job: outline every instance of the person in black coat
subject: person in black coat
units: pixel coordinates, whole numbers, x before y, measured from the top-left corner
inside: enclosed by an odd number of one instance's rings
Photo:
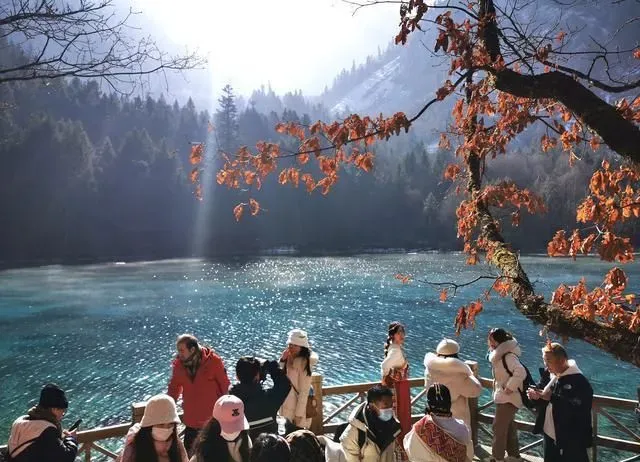
[[[528,393],[529,398],[538,401],[538,414],[533,433],[544,434],[544,462],[589,462],[587,448],[592,447],[593,437],[591,415],[593,396],[593,389],[574,361],[569,359],[566,350],[560,344],[551,343],[543,348],[543,360],[548,370],[542,372],[542,379],[537,388],[529,388]]]
[[[63,390],[54,384],[46,384],[41,391],[38,404],[29,410],[27,415],[20,417],[13,423],[8,444],[8,453],[13,462],[74,462],[78,449],[75,432],[62,431],[61,421],[68,407],[68,401]]]
[[[291,388],[291,384],[285,373],[281,370],[277,361],[262,361],[253,357],[241,357],[236,364],[236,373],[239,383],[230,388],[229,394],[237,396],[243,401],[245,408],[245,414],[250,426],[249,435],[253,441],[262,433],[277,433],[276,414],[288,395]],[[271,376],[274,384],[272,388],[264,388],[262,383],[267,375]]]

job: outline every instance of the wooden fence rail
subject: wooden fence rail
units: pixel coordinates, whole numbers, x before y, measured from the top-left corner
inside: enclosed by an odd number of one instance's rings
[[[594,433],[594,445],[592,449],[591,462],[598,462],[598,447],[630,452],[636,455],[620,461],[625,462],[640,461],[640,436],[637,432],[625,425],[608,410],[613,410],[629,412],[633,414],[638,404],[635,400],[617,398],[599,395],[594,395],[592,416]],[[367,390],[376,384],[376,382],[331,386],[323,386],[323,376],[314,373],[312,380],[319,413],[312,421],[311,430],[317,434],[332,433],[341,421],[331,422],[364,400]],[[106,427],[102,427],[78,432],[78,441],[81,445],[77,457],[87,462],[91,462],[93,452],[97,453],[108,459],[116,460],[117,454],[97,443],[109,439],[124,438],[132,424],[140,421],[143,416],[146,402],[138,402],[131,405],[131,422]],[[493,421],[494,415],[487,412],[493,405],[493,400],[479,405],[479,399],[471,399],[470,403],[472,431],[474,442],[478,443],[478,432],[491,436],[489,426]],[[605,436],[601,433],[600,416],[611,423],[614,428],[625,435],[626,439]],[[412,399],[412,405],[424,397],[424,378],[409,379],[410,389],[418,388],[422,389]],[[516,419],[517,428],[521,431],[532,432],[534,423]],[[519,450],[523,453],[540,445],[543,440],[537,439]],[[478,377],[484,388],[491,389],[493,385],[492,379]],[[332,397],[347,395],[355,395],[336,405],[331,401],[336,401]],[[477,362],[467,361],[476,375],[478,374]],[[414,422],[423,415],[419,413],[412,416]],[[333,410],[325,414],[323,409],[335,406]],[[640,388],[638,388],[638,398],[640,401]],[[325,406],[325,397],[330,399]],[[6,446],[0,448],[6,450]]]

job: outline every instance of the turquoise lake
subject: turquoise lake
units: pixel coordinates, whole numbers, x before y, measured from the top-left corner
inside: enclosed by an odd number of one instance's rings
[[[414,378],[423,374],[423,354],[434,349],[441,337],[454,335],[453,320],[457,307],[472,300],[489,286],[487,281],[459,290],[457,296],[440,304],[437,290],[417,283],[403,285],[393,277],[398,271],[431,280],[464,282],[491,271],[487,266],[467,267],[461,254],[418,253],[313,258],[293,257],[267,257],[225,261],[175,260],[139,263],[43,267],[0,271],[0,441],[6,441],[12,421],[36,402],[41,385],[52,380],[67,390],[70,404],[66,425],[81,417],[85,428],[128,421],[131,403],[166,390],[176,335],[190,331],[221,354],[232,376],[237,358],[248,353],[276,359],[285,346],[287,330],[296,327],[306,329],[320,360],[317,371],[324,376],[326,385],[378,380],[387,323],[398,319],[407,325],[407,349]],[[478,360],[483,377],[491,375],[486,360],[486,333],[491,326],[502,326],[514,332],[524,350],[523,360],[536,378],[544,339],[539,336],[539,327],[517,312],[510,302],[493,296],[478,319],[476,329],[463,332],[459,339],[463,358]],[[569,340],[568,351],[592,383],[596,393],[635,399],[640,377],[638,369],[581,341]],[[568,260],[543,257],[523,257],[523,263],[538,291],[548,296],[561,282],[575,283],[583,275],[591,289],[612,265],[593,259]],[[640,263],[625,266],[630,282],[629,293],[640,293]]]

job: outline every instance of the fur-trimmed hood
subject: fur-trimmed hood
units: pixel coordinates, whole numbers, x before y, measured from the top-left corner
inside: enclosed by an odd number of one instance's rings
[[[452,357],[441,357],[434,353],[426,353],[424,360],[424,365],[427,373],[450,374],[452,375],[457,374],[468,376],[473,374],[473,373],[470,367],[460,359]]]
[[[508,353],[513,353],[520,358],[521,354],[521,350],[517,341],[515,338],[502,343],[497,346],[494,350],[490,352],[489,357],[489,361],[494,365],[499,362],[501,362],[504,355]]]

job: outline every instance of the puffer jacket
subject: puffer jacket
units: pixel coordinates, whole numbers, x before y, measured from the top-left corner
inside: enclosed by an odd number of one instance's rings
[[[184,411],[183,420],[184,424],[190,428],[202,429],[211,417],[214,405],[218,398],[228,392],[230,386],[230,382],[221,358],[209,348],[202,348],[202,358],[193,382],[189,376],[186,369],[178,358],[174,359],[172,366],[172,375],[168,387],[168,394],[177,402],[181,394],[183,398],[182,406]]]
[[[381,452],[378,445],[371,439],[371,434],[365,411],[366,407],[368,403],[364,402],[353,410],[349,418],[349,424],[341,436],[340,440],[346,461],[349,462],[395,462],[394,454],[395,446],[395,441],[390,444]],[[398,424],[394,426],[394,431],[393,438],[397,437],[401,432],[400,423],[394,420]],[[360,446],[359,439],[359,431],[365,432],[366,437],[362,446]]]
[[[451,408],[452,416],[463,421],[466,425],[470,427],[471,417],[468,402],[468,398],[475,398],[481,395],[482,390],[482,386],[478,379],[474,376],[472,371],[469,366],[459,359],[452,357],[441,357],[433,353],[427,353],[424,360],[425,370],[425,387],[427,388],[436,382],[446,386],[450,391],[452,403]]]
[[[311,419],[306,418],[306,410],[307,402],[311,386],[311,376],[307,375],[305,358],[297,357],[293,360],[293,364],[286,367],[286,373],[291,385],[291,389],[280,409],[280,415],[295,423],[300,427],[309,429],[311,423]],[[313,351],[310,357],[310,367],[312,372],[318,362],[319,356]]]
[[[14,462],[74,462],[78,449],[75,437],[62,437],[57,427],[52,423],[46,420],[35,419],[31,420],[28,416],[21,416],[13,423],[8,444],[8,450]]]
[[[523,387],[523,382],[526,377],[526,371],[519,359],[521,355],[521,350],[516,339],[512,339],[499,344],[496,349],[490,352],[489,356],[489,360],[491,364],[494,381],[494,386],[493,399],[496,404],[502,404],[511,403],[519,409],[523,407],[522,399],[518,390]],[[502,359],[504,355],[507,366],[512,373],[511,377],[504,367]],[[509,395],[505,390],[507,389],[512,390]]]

